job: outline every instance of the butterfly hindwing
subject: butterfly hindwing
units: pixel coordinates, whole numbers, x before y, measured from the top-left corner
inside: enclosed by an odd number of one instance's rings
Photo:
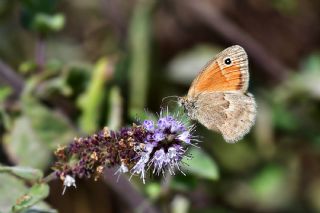
[[[221,132],[225,140],[229,143],[233,143],[241,139],[244,135],[248,133],[255,121],[256,113],[256,105],[255,101],[253,97],[250,93],[244,94],[237,92],[228,93],[218,92],[201,93],[197,98],[195,109],[195,113],[198,121],[209,129],[216,131]]]

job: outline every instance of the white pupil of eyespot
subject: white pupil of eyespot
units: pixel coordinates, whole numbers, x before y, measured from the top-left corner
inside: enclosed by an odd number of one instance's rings
[[[224,62],[226,65],[230,65],[232,62],[230,58],[226,58],[224,61]]]

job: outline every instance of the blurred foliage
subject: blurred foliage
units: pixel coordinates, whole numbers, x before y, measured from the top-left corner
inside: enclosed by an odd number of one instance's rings
[[[22,181],[35,181],[40,179],[43,175],[41,171],[32,168],[22,167],[10,167],[0,166],[0,184],[1,188],[0,203],[0,212],[7,212],[46,212],[51,213],[58,212],[42,201],[42,200],[48,196],[49,192],[49,186],[43,183],[41,184],[35,184],[31,187],[29,187]]]
[[[80,97],[78,103],[79,107],[82,111],[82,115],[79,120],[80,126],[85,132],[92,133],[98,129],[99,122],[98,121],[99,115],[97,112],[101,106],[104,96],[104,89],[105,83],[109,80],[111,73],[106,73],[108,67],[110,62],[105,58],[97,62],[97,64],[93,71],[92,78],[89,82],[88,88]]]
[[[154,0],[149,1],[143,0],[139,0],[134,11],[129,30],[129,46],[131,50],[131,63],[129,68],[130,84],[130,95],[129,101],[130,107],[130,114],[133,118],[138,114],[143,113],[144,108],[146,104],[146,100],[148,88],[148,77],[149,77],[148,73],[151,68],[150,66],[151,52],[151,21],[152,9],[154,4]]]
[[[120,197],[126,190],[115,193],[107,188],[110,197],[105,196],[102,188],[90,183],[79,182],[84,191],[78,189],[61,196],[62,187],[60,182],[47,184],[40,181],[42,177],[50,173],[50,166],[53,161],[53,151],[60,145],[66,145],[75,137],[90,134],[108,125],[112,130],[136,122],[136,118],[155,117],[161,106],[176,110],[175,100],[163,97],[186,94],[191,82],[205,63],[217,53],[229,45],[238,43],[247,49],[250,61],[250,91],[255,95],[258,105],[258,115],[255,128],[238,144],[226,144],[221,136],[198,125],[195,133],[203,143],[199,143],[200,148],[189,149],[189,158],[184,159],[183,174],[177,170],[175,176],[150,177],[145,185],[132,179],[131,184],[162,212],[182,213],[187,212],[320,212],[320,130],[320,57],[318,24],[320,20],[320,5],[317,0],[207,1],[198,1],[199,10],[188,9],[186,1],[165,1],[143,0],[130,1],[44,0],[22,0],[18,1],[2,0],[0,6],[0,130],[1,137],[0,158],[0,212],[103,212],[104,205],[108,205],[108,212],[130,212],[142,207],[133,207]],[[289,75],[277,82],[265,66],[274,62],[258,51],[259,45],[279,62],[290,68]],[[221,22],[217,28],[213,19],[200,20],[206,9],[211,9]],[[234,24],[231,33],[237,35],[237,41],[229,34],[229,22]],[[13,72],[7,70],[2,63],[12,68]]]

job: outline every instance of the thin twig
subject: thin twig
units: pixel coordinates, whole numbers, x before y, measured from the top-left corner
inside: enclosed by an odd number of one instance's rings
[[[43,181],[41,182],[48,183],[53,180],[56,180],[57,178],[56,174],[54,173],[56,172],[52,172],[41,180]]]
[[[24,86],[24,82],[23,78],[16,73],[10,66],[5,63],[0,59],[0,81],[10,86],[13,90],[15,96],[19,96],[22,91]]]
[[[45,63],[45,42],[43,37],[42,36],[38,36],[37,39],[35,49],[35,60],[38,67],[39,71],[42,71],[44,67]]]

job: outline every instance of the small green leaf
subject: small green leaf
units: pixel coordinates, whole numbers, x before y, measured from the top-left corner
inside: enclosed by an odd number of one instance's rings
[[[64,15],[60,14],[51,15],[43,13],[39,13],[37,14],[36,14],[32,22],[32,28],[36,31],[42,33],[55,32],[59,31],[63,28],[65,23],[65,19]]]
[[[0,173],[5,172],[12,174],[26,180],[38,180],[42,178],[43,177],[43,173],[40,170],[28,167],[14,167],[4,166],[0,166]]]
[[[193,174],[200,177],[209,179],[213,180],[217,180],[219,177],[219,173],[218,168],[214,160],[208,155],[200,149],[198,148],[193,148],[189,151],[192,157],[193,158],[185,162],[189,165],[185,169],[188,170]]]
[[[16,203],[12,208],[13,211],[16,212],[21,211],[25,209],[29,208],[47,197],[49,194],[49,186],[46,184],[35,184],[37,185],[33,185],[31,189],[25,194],[20,197],[16,202]]]

